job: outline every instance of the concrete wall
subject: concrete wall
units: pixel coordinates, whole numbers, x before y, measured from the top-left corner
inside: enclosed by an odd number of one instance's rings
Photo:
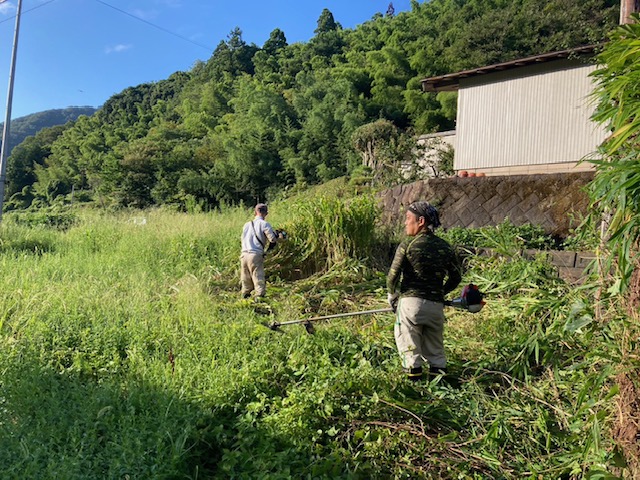
[[[510,176],[434,178],[391,188],[379,194],[383,220],[389,224],[401,226],[406,206],[415,201],[427,200],[438,207],[444,228],[457,226],[462,227],[478,227],[500,224],[507,216],[516,226],[528,223],[542,226],[547,233],[565,237],[587,212],[589,203],[588,197],[583,188],[594,177],[592,172],[537,175],[520,175]]]
[[[539,174],[560,173],[583,172],[592,172],[596,169],[592,163],[586,162],[565,162],[563,163],[535,164],[529,165],[518,165],[503,167],[487,168],[469,169],[467,173],[483,174],[488,176],[505,175],[528,175]]]
[[[441,171],[440,166],[442,153],[452,148],[455,153],[456,141],[456,133],[454,129],[453,131],[448,131],[422,135],[418,137],[417,144],[420,154],[417,160],[417,164],[422,170],[425,175],[431,177],[436,177],[444,175]]]

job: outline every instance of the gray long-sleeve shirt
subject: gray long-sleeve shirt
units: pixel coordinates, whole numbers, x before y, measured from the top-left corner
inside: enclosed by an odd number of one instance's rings
[[[277,237],[273,228],[262,216],[258,215],[253,221],[248,222],[244,225],[241,237],[241,252],[264,254],[266,246],[277,242]]]

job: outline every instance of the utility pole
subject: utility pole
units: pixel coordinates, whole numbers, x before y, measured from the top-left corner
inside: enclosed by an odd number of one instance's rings
[[[9,142],[12,104],[13,90],[19,33],[20,20],[22,4],[22,0],[18,0],[14,35],[10,68],[10,75],[7,98],[6,114],[5,119],[2,137],[2,145],[0,153],[0,223],[2,219],[2,213],[4,202],[6,179],[6,166],[9,148]],[[1,3],[7,0],[0,0]]]
[[[620,9],[620,25],[632,23],[630,16],[633,13],[640,12],[640,1],[636,0],[621,0]]]

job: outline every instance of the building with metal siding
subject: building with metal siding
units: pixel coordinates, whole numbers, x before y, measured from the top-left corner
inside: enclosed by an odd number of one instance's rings
[[[589,120],[595,107],[590,97],[594,87],[590,74],[596,67],[585,61],[584,55],[592,55],[594,46],[547,54],[423,80],[423,91],[459,90],[454,163],[454,170],[491,175],[573,172],[593,169],[590,163],[580,161],[591,155],[606,136],[606,130]]]

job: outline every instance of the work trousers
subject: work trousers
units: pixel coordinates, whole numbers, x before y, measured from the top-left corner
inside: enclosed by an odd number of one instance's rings
[[[261,253],[254,253],[242,252],[240,257],[241,269],[240,275],[241,283],[241,291],[242,295],[247,295],[255,290],[257,296],[261,297],[265,295],[266,291],[266,285],[264,267],[264,255]]]
[[[445,318],[444,313],[444,304],[415,297],[401,297],[397,309],[397,317],[394,329],[395,338],[398,351],[402,359],[402,366],[407,369],[421,367],[427,361],[431,369],[446,368],[446,360],[443,342],[443,334]]]

